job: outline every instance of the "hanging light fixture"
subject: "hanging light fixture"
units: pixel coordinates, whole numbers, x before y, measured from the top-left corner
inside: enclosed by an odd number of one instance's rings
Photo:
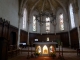
[[[34,15],[36,16],[36,20],[40,23],[43,23],[41,24],[48,22],[53,23],[54,21],[55,19],[56,21],[56,15],[55,15],[52,13],[47,12],[43,12],[41,11],[38,15]],[[49,17],[53,18],[49,21],[43,20],[43,17],[47,16],[45,17]]]

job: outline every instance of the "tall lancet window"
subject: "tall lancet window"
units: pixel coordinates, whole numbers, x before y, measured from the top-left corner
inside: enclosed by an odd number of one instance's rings
[[[36,31],[36,18],[37,17],[33,16],[33,31]]]
[[[73,29],[75,26],[74,17],[73,8],[72,4],[70,4],[69,9],[70,14],[71,26]]]
[[[50,18],[48,16],[46,19],[46,32],[50,32]]]
[[[60,30],[64,30],[64,24],[63,20],[63,16],[62,12],[59,16],[60,24]]]
[[[23,15],[23,29],[26,29],[26,22],[27,12],[26,8],[24,8]]]

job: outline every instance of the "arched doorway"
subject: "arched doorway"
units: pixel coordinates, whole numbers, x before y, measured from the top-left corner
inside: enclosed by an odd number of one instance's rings
[[[48,48],[45,44],[43,47],[43,54],[48,54]]]

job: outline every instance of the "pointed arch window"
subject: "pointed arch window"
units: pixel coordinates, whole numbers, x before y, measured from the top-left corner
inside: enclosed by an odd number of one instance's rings
[[[33,31],[36,31],[36,18],[37,17],[33,16]]]
[[[64,24],[63,20],[63,16],[62,12],[59,16],[60,24],[60,30],[64,30]]]
[[[26,8],[24,8],[23,15],[23,29],[26,29],[26,22],[27,12]]]
[[[71,3],[69,6],[70,17],[71,25],[72,29],[73,28],[75,27],[75,23],[74,18],[73,7]]]
[[[50,32],[50,17],[47,17],[46,20],[46,32]]]

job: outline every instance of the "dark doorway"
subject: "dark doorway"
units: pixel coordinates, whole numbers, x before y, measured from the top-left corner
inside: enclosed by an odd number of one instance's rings
[[[16,45],[16,32],[12,32],[10,33],[11,45]]]

